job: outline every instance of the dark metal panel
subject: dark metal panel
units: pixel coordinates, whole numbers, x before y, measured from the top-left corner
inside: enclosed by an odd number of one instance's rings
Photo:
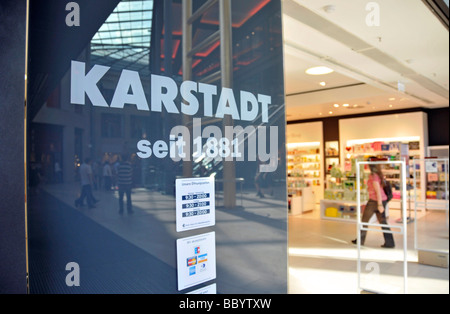
[[[0,210],[0,293],[23,294],[27,292],[26,281],[25,214],[24,191],[25,193],[24,178],[24,93],[26,13],[26,0],[1,0],[0,5],[0,120],[0,197],[1,201]]]

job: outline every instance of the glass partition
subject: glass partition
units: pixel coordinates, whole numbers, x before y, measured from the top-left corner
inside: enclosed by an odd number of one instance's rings
[[[224,0],[214,1],[140,0],[76,1],[72,7],[55,0],[42,1],[30,0],[27,124],[28,193],[27,197],[29,286],[30,293],[186,293],[203,288],[218,293],[287,293],[287,210],[285,132],[285,114],[281,20],[281,4],[279,0]],[[183,207],[209,206],[206,210],[185,211],[183,219],[213,213],[206,226],[183,231],[177,230],[179,204]],[[189,179],[192,184],[206,178],[212,185],[211,193],[187,192],[176,187],[177,180]],[[207,196],[208,202],[179,203],[200,195]],[[202,239],[207,242],[194,248],[182,246]]]

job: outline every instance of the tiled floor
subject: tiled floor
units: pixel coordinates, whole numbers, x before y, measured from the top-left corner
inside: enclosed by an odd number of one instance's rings
[[[175,197],[144,189],[134,189],[132,194],[134,215],[118,215],[118,193],[94,190],[94,194],[100,201],[92,211],[85,206],[76,210],[97,225],[146,253],[150,258],[154,257],[171,269],[173,274],[177,273],[176,239],[214,231],[216,235],[217,277],[217,291],[221,294],[273,294],[284,293],[288,290],[286,284],[287,274],[286,233],[287,223],[284,208],[285,202],[273,197],[261,199],[255,196],[257,192],[247,192],[242,195],[238,192],[237,203],[244,205],[228,210],[216,205],[216,226],[177,233],[175,226]],[[72,207],[80,187],[76,184],[42,186],[44,190],[66,206]],[[219,204],[223,204],[221,193],[216,193],[216,200]],[[176,282],[171,280],[172,286],[176,287]],[[75,256],[73,262],[79,257]],[[275,189],[274,196],[278,193]],[[150,263],[147,267],[152,268]]]
[[[349,242],[356,237],[356,224],[319,219],[319,210],[313,212],[295,216],[289,216],[289,293],[296,294],[347,294],[364,293],[358,287],[357,262],[357,246]],[[367,237],[366,244],[361,251],[361,287],[383,293],[403,293],[405,287],[403,238],[400,234],[395,235],[396,249],[383,249],[379,246],[383,244],[382,233],[374,232],[369,232]],[[406,292],[413,294],[449,294],[449,269],[419,264],[417,252],[414,248],[414,239],[415,221],[407,225],[407,261]],[[423,214],[419,213],[417,222],[419,247],[430,249],[448,251],[449,235],[445,212],[429,212]],[[397,221],[400,214],[400,210],[391,210],[390,225],[400,225]]]
[[[358,287],[357,262],[357,247],[350,242],[356,235],[356,224],[324,220],[320,218],[319,209],[309,213],[296,216],[289,216],[289,256],[288,291],[292,294],[357,294],[362,292]],[[86,211],[82,210],[84,214],[104,227],[145,251],[151,252],[156,251],[162,246],[171,245],[176,234],[168,225],[174,218],[174,199],[155,193],[140,192],[136,190],[134,195],[136,212],[133,219],[128,217],[119,218],[116,211],[117,197],[113,194],[100,193],[101,205],[95,211]],[[395,235],[396,249],[382,249],[383,239],[382,234],[377,232],[369,232],[366,243],[361,252],[361,286],[369,290],[391,293],[402,293],[404,288],[404,261],[402,235]],[[249,229],[252,236],[244,245],[250,248],[263,243],[267,245],[278,245],[282,233],[265,223],[266,216],[283,221],[283,217],[275,217],[271,207],[278,206],[276,200],[269,199],[259,200],[248,194],[243,199],[245,210],[234,213],[218,210],[216,230],[220,236],[232,237],[226,233],[238,233]],[[416,293],[449,294],[449,269],[418,264],[417,252],[414,248],[414,238],[415,222],[408,224],[407,249],[407,293]],[[418,217],[419,243],[421,248],[438,249],[448,251],[449,236],[445,212],[429,212]],[[54,196],[71,206],[78,188],[74,187],[54,186],[49,189]],[[258,281],[261,272],[254,266],[259,264],[253,261],[253,268],[243,264],[240,268],[249,273],[253,279],[253,290],[265,285]],[[400,210],[391,210],[390,225],[398,225]],[[161,261],[173,266],[174,256],[164,256]],[[234,248],[225,244],[220,250],[233,254]],[[160,234],[168,235],[157,241],[147,241]],[[242,229],[244,222],[249,228]],[[150,221],[158,221],[154,226]],[[72,196],[66,191],[72,191]],[[231,290],[236,291],[237,286]]]

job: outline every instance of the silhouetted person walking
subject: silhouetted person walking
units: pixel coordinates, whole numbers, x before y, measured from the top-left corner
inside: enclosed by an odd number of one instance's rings
[[[126,153],[122,156],[122,160],[117,169],[117,182],[119,190],[119,214],[123,215],[124,207],[124,196],[126,193],[127,201],[127,210],[129,214],[133,214],[131,194],[132,186],[132,167],[129,161],[129,157]]]
[[[92,187],[94,179],[92,169],[90,164],[92,159],[86,158],[84,162],[80,167],[81,194],[79,198],[75,200],[75,207],[83,206],[85,198],[87,200],[88,208],[95,208],[95,203],[99,202],[93,197],[92,191]]]

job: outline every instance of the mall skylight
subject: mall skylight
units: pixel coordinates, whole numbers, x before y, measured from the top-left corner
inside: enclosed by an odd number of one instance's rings
[[[149,72],[152,18],[153,18],[153,8],[154,0],[122,0],[94,36],[91,42],[91,55],[93,63],[109,66],[113,68],[133,70],[141,72],[144,75]]]

